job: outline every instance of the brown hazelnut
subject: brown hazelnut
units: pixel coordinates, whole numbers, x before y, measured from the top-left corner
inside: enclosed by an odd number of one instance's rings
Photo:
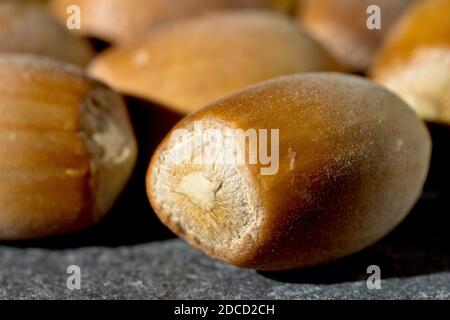
[[[131,1],[123,0],[53,0],[51,3],[52,10],[57,18],[64,24],[68,17],[67,8],[73,4],[79,7],[83,16],[82,27],[80,30],[74,30],[82,34],[92,36],[114,43],[126,42],[132,39],[159,24],[190,16],[197,16],[213,11],[234,9],[255,8],[273,9],[285,12],[292,10],[294,0],[135,0]]]
[[[354,76],[329,73],[312,73],[285,77],[261,83],[227,97],[183,119],[160,144],[151,161],[147,176],[147,192],[153,208],[163,223],[194,246],[212,256],[237,266],[267,270],[278,270],[312,266],[348,255],[364,248],[383,237],[402,221],[419,197],[428,171],[431,147],[430,137],[424,124],[404,102],[395,95],[370,81]],[[245,162],[239,161],[232,144],[226,144],[227,139],[219,140],[217,133],[229,136],[229,130],[244,133]],[[252,151],[258,155],[258,162],[250,162]]]
[[[97,57],[88,68],[89,73],[121,92],[151,100],[185,114],[192,112],[213,101],[257,82],[288,74],[309,71],[335,70],[337,66],[325,51],[293,22],[283,15],[259,10],[216,13],[197,18],[183,19],[160,27],[147,34],[146,39],[108,50]]]
[[[314,36],[325,48],[329,50],[338,61],[353,71],[362,72],[366,70],[371,64],[378,49],[384,37],[403,12],[414,0],[302,0],[302,4],[298,10],[298,19],[302,26]],[[371,15],[369,6],[377,5],[380,9],[380,29],[369,29],[367,22]]]
[[[134,166],[137,151],[135,140],[126,109],[121,97],[102,84],[88,78],[79,68],[36,56],[2,54],[0,60],[0,240],[13,240],[43,237],[81,229],[99,221],[109,210],[128,179]]]
[[[429,0],[419,2],[409,10],[393,29],[382,48],[371,73],[374,79],[396,93],[406,101],[420,116],[426,120],[450,124],[450,0]]]
[[[75,36],[55,21],[43,5],[31,1],[11,0],[4,0],[0,2],[0,53],[21,53],[41,55],[57,59],[63,62],[67,62],[81,66],[86,66],[95,53],[88,42]]]

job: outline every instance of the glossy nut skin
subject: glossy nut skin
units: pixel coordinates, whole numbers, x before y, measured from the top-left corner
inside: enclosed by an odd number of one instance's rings
[[[332,54],[341,63],[346,66],[351,70],[359,72],[365,72],[371,65],[376,53],[389,30],[408,6],[412,4],[415,0],[301,0],[299,6],[297,15],[299,23]],[[369,29],[366,23],[373,11],[367,12],[369,6],[374,5],[380,7],[380,13],[381,29]]]
[[[77,5],[83,14],[83,27],[79,30],[73,30],[83,34],[96,37],[114,43],[122,43],[130,40],[159,24],[187,17],[201,15],[212,11],[237,9],[256,8],[273,9],[286,12],[290,10],[293,6],[293,0],[171,0],[94,0],[53,0],[51,3],[52,10],[57,18],[64,24],[68,16],[67,9],[70,5]]]
[[[136,145],[125,107],[120,97],[105,86],[87,77],[79,68],[35,56],[21,55],[0,55],[0,240],[18,240],[39,238],[79,230],[98,222],[109,210],[128,179],[136,158]]]
[[[188,114],[224,96],[258,82],[280,76],[299,72],[337,70],[338,66],[323,49],[294,23],[283,15],[258,10],[253,11],[217,13],[197,18],[181,20],[158,28],[139,41],[106,51],[98,56],[90,65],[88,70],[91,75],[103,81],[119,91],[152,100],[184,114]]]
[[[73,35],[64,27],[58,24],[44,6],[35,1],[8,0],[0,1],[0,53],[20,53],[40,55],[50,57],[65,62],[85,67],[94,55],[93,50],[88,42]]]
[[[182,120],[163,141],[152,158],[147,175],[147,191],[151,204],[158,216],[172,231],[209,255],[236,266],[266,270],[282,270],[313,266],[346,256],[364,248],[383,237],[402,221],[419,197],[428,171],[431,148],[431,141],[426,127],[401,99],[376,84],[358,77],[329,73],[319,73],[284,77],[253,86],[212,104]],[[212,123],[218,128],[261,129],[279,129],[279,171],[273,175],[261,175],[262,164],[249,164],[233,167],[190,163],[172,164],[171,152],[182,146],[178,135],[173,134],[180,129],[191,130],[197,121]],[[205,145],[211,140],[203,140]],[[222,170],[228,174],[218,174]]]
[[[406,12],[404,16],[395,26],[383,45],[371,71],[372,78],[396,93],[401,97],[423,118],[427,120],[446,124],[450,124],[450,1],[444,0],[431,0],[427,1],[420,1]]]

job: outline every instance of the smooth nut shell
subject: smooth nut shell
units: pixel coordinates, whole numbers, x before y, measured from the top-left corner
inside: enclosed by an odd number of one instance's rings
[[[355,71],[364,71],[370,66],[383,39],[393,25],[404,11],[414,0],[302,0],[298,10],[298,19],[301,24],[309,32],[329,50],[337,60],[349,68]],[[376,5],[380,7],[381,11],[381,29],[370,30],[367,26],[367,20],[371,14],[367,13],[367,8],[371,5]]]
[[[88,42],[73,35],[57,23],[43,5],[30,1],[8,0],[0,1],[0,53],[22,53],[42,55],[57,59],[63,62],[67,62],[81,66],[86,66],[95,53]]]
[[[200,15],[212,11],[231,9],[250,8],[271,8],[283,11],[288,11],[291,9],[293,0],[172,0],[58,0],[52,0],[51,7],[57,18],[63,23],[68,19],[67,8],[72,5],[77,5],[81,11],[83,16],[82,29],[73,31],[78,31],[83,34],[92,36],[115,43],[127,41],[158,24],[186,17]]]
[[[374,79],[398,94],[421,116],[427,120],[450,124],[450,0],[429,0],[419,2],[409,10],[401,20],[395,26],[381,49],[371,73]]]
[[[15,55],[0,55],[0,240],[30,239],[58,234],[82,229],[99,221],[111,207],[130,175],[136,158],[136,145],[125,106],[119,96],[103,85],[90,79],[78,68],[35,56]]]
[[[148,34],[146,38],[129,45],[111,49],[99,55],[88,68],[91,75],[107,83],[121,92],[152,100],[183,113],[189,113],[215,100],[255,83],[283,75],[301,72],[333,70],[338,68],[326,52],[294,23],[282,15],[263,11],[251,10],[251,11],[219,13],[212,14],[199,18],[187,19],[164,25]]]
[[[280,270],[311,266],[333,260],[356,252],[380,239],[395,227],[408,213],[420,195],[428,170],[431,148],[431,141],[426,127],[405,103],[395,95],[369,81],[354,76],[320,73],[286,77],[261,83],[225,98],[187,117],[178,124],[159,146],[151,161],[147,177],[147,190],[151,204],[158,216],[171,230],[208,254],[234,265],[265,270]],[[220,129],[279,129],[279,171],[274,175],[260,175],[261,165],[228,166],[197,164],[175,164],[171,162],[171,152],[182,146],[177,129],[191,130],[197,121],[212,123]],[[204,190],[211,191],[207,209],[195,200],[202,200]],[[179,187],[187,177],[194,177],[188,189]],[[203,146],[213,141],[203,140]]]

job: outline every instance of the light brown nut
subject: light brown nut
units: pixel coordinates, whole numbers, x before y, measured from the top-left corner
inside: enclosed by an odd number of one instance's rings
[[[427,120],[450,124],[450,0],[430,0],[419,2],[409,10],[392,31],[381,50],[376,63],[371,73],[373,78],[399,95],[422,117]]]
[[[332,70],[337,68],[326,52],[300,29],[297,25],[282,15],[263,11],[253,11],[218,13],[196,18],[181,20],[161,27],[148,34],[146,38],[133,44],[109,50],[97,57],[88,68],[91,75],[102,80],[121,92],[152,100],[183,113],[195,111],[206,104],[254,83],[283,75],[301,72]]]
[[[35,56],[21,55],[0,55],[0,240],[28,239],[48,236],[81,229],[99,221],[111,207],[131,174],[136,159],[137,147],[126,109],[121,97],[103,85],[90,79],[79,68]]]
[[[51,8],[55,15],[64,25],[68,17],[67,8],[72,5],[76,5],[80,8],[83,18],[81,30],[74,30],[86,35],[92,36],[115,43],[127,41],[158,24],[186,17],[200,15],[211,11],[250,8],[271,8],[286,12],[291,10],[293,0],[173,0],[57,0],[51,1]]]
[[[298,13],[298,20],[307,30],[331,52],[337,60],[352,70],[361,72],[366,70],[371,64],[376,52],[385,36],[392,26],[402,13],[414,0],[302,0],[302,4],[299,8]],[[375,5],[379,6],[381,13],[381,29],[376,29],[372,30],[367,27],[367,21],[371,14],[366,11],[370,5]]]
[[[209,255],[238,266],[266,270],[279,270],[311,266],[333,260],[353,253],[377,241],[393,229],[408,213],[420,195],[428,170],[431,148],[430,137],[424,124],[401,99],[376,84],[358,77],[331,73],[313,73],[279,78],[256,85],[221,100],[187,117],[179,123],[163,141],[153,156],[147,175],[147,191],[151,204],[158,216],[172,231]],[[256,164],[238,162],[239,157],[223,158],[230,154],[217,146],[218,135],[207,131],[208,127],[217,129],[226,137],[228,130],[242,130],[250,136],[266,129],[272,160],[263,164],[261,154]],[[279,143],[273,143],[275,135],[268,131],[279,129]],[[250,141],[245,146],[247,160],[253,148]],[[278,149],[278,170],[267,171],[275,162]],[[259,135],[258,152],[267,144]]]
[[[47,11],[45,7],[37,3],[15,0],[5,0],[0,2],[0,53],[21,53],[34,54],[46,56],[81,66],[86,66],[95,53],[88,42],[73,35],[58,24]]]

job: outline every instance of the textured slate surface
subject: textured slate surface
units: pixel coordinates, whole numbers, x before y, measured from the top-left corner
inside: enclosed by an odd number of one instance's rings
[[[203,299],[207,298],[228,299],[450,299],[450,272],[445,272],[401,278],[382,279],[380,290],[368,290],[364,281],[354,281],[337,280],[333,284],[317,282],[318,274],[327,270],[314,270],[314,276],[307,272],[294,272],[277,279],[277,274],[264,274],[249,270],[238,269],[213,260],[190,248],[180,240],[169,240],[148,244],[114,248],[104,248],[98,247],[52,251],[45,249],[0,248],[0,299],[178,299]],[[68,290],[66,284],[67,276],[66,267],[73,264],[81,267],[81,290]],[[365,277],[363,268],[360,273],[349,275],[349,280],[356,276]],[[324,281],[335,275],[329,274]],[[335,268],[326,267],[330,272]]]

